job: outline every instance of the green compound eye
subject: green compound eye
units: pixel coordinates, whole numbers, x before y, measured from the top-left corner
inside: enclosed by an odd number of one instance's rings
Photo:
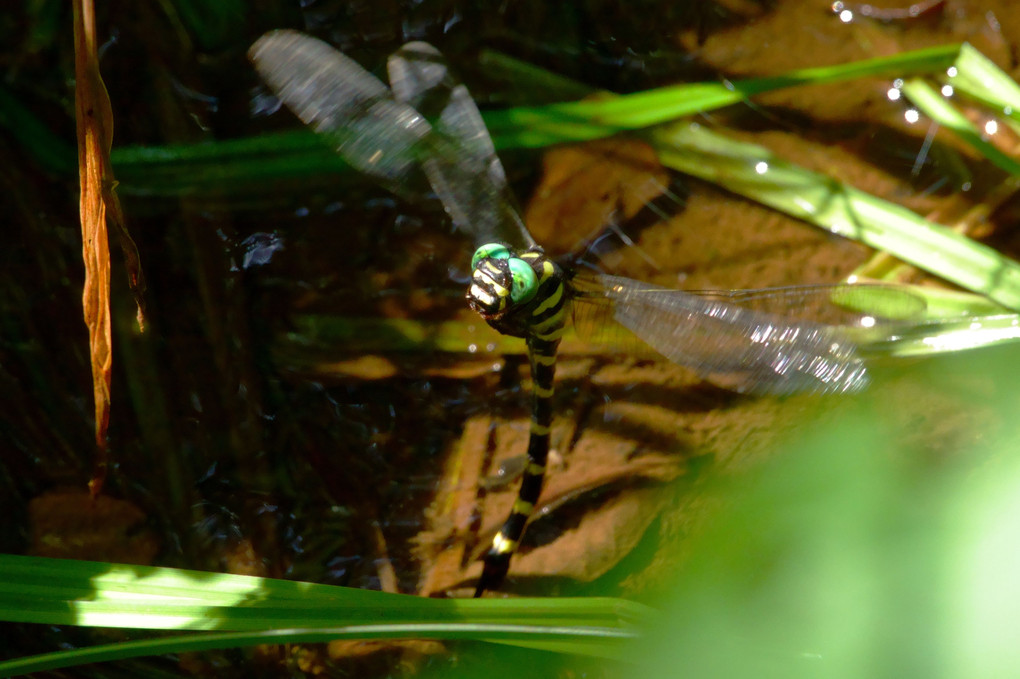
[[[476,269],[480,261],[487,258],[506,259],[510,259],[510,251],[506,246],[496,243],[489,243],[481,246],[477,249],[472,258],[471,267],[472,271]]]
[[[538,279],[533,268],[524,260],[517,258],[509,258],[509,265],[512,281],[510,298],[513,302],[519,304],[526,303],[534,297],[538,289]]]

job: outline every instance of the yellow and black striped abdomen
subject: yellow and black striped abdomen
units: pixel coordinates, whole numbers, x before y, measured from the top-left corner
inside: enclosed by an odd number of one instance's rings
[[[568,299],[562,272],[539,252],[530,252],[520,256],[534,267],[539,278],[539,292],[528,306],[525,332],[533,384],[531,426],[527,453],[528,461],[518,495],[508,518],[496,536],[485,558],[483,573],[477,586],[475,597],[480,596],[485,590],[497,588],[507,573],[511,556],[517,548],[528,521],[540,497],[549,450],[556,353],[564,328]]]

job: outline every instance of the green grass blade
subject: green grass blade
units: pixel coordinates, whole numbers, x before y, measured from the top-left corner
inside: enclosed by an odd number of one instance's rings
[[[916,296],[907,286],[877,285],[849,285],[835,288],[830,297],[832,303],[846,309],[865,314],[869,314],[890,320],[912,321],[927,319],[927,305],[923,297]]]
[[[127,147],[114,150],[112,154],[124,194],[140,196],[227,195],[249,192],[273,182],[334,174],[348,170],[349,166],[316,135],[303,128],[256,137],[206,143],[155,147]]]
[[[1013,175],[1020,175],[1020,164],[1015,160],[984,139],[980,131],[944,97],[933,89],[927,82],[917,79],[912,79],[904,83],[902,90],[911,102],[926,115],[938,124],[951,130],[967,143],[976,149],[987,159],[1001,169]]]
[[[909,325],[898,330],[893,336],[877,342],[862,343],[865,353],[870,357],[909,357],[932,356],[994,346],[1020,340],[1020,314],[1002,314],[995,316],[972,317],[955,320],[948,319],[927,324]]]
[[[85,653],[81,662],[186,649],[252,645],[259,643],[340,638],[379,639],[405,638],[472,639],[605,657],[619,657],[621,642],[634,637],[636,625],[650,621],[654,612],[640,604],[616,599],[433,599],[309,583],[173,569],[6,555],[0,555],[0,621],[144,629],[210,631],[216,634],[116,645],[94,657]],[[0,672],[10,672],[13,664],[0,664]],[[47,656],[41,662],[58,662]]]
[[[584,141],[612,135],[622,131],[639,129],[737,103],[757,94],[794,85],[831,83],[866,76],[886,75],[900,77],[906,74],[935,72],[952,64],[959,50],[958,44],[908,52],[897,55],[826,67],[805,69],[779,76],[720,83],[701,83],[670,86],[629,95],[534,107],[519,107],[488,113],[485,121],[498,147],[539,147],[557,143]]]
[[[1020,124],[1020,86],[1010,75],[1003,71],[990,60],[969,44],[964,44],[960,50],[949,79],[955,91],[982,103],[992,110]]]
[[[175,569],[4,555],[0,557],[0,612],[8,621],[161,629],[213,629],[254,630],[278,627],[354,625],[376,622],[405,623],[453,619],[477,624],[509,623],[527,625],[565,625],[583,619],[596,626],[622,625],[624,619],[639,620],[649,610],[641,606],[613,599],[583,599],[551,601],[543,599],[494,600],[488,599],[442,600],[293,581]]]
[[[940,319],[958,320],[964,317],[997,316],[1007,313],[1007,309],[983,296],[972,293],[936,287],[919,285],[906,285],[905,288],[910,291],[912,295],[924,300],[926,307],[924,314],[926,318],[935,320]]]
[[[884,251],[967,289],[984,295],[1009,309],[1020,309],[1020,265],[990,248],[923,218],[906,208],[883,200],[828,177],[795,165],[776,156],[766,148],[729,139],[695,124],[679,124],[654,131],[652,138],[664,164],[685,173],[711,181],[733,192],[830,231]]]
[[[611,629],[488,624],[490,625],[434,624],[371,625],[310,629],[280,629],[249,633],[217,633],[177,636],[101,645],[89,648],[43,654],[0,662],[0,676],[9,676],[103,662],[171,653],[193,652],[248,647],[264,644],[281,644],[324,643],[336,640],[379,640],[412,639],[473,640],[504,644],[618,660],[625,657],[621,651],[624,643],[638,637],[634,631]]]

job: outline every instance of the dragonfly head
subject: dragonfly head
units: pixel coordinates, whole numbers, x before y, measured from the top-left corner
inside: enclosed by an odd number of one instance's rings
[[[538,289],[538,277],[530,264],[515,256],[511,250],[502,244],[486,244],[477,249],[472,259],[472,281],[467,296],[470,306],[488,321],[497,320],[517,305],[525,304],[534,297]]]

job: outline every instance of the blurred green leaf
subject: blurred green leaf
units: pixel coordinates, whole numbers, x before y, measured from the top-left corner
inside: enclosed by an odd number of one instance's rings
[[[1020,653],[1015,641],[1020,631],[1020,592],[1015,573],[1020,563],[1020,433],[1015,415],[1018,406],[1016,349],[979,352],[925,363],[911,375],[920,390],[906,383],[878,382],[865,398],[841,400],[782,446],[783,452],[759,472],[719,486],[710,504],[723,508],[683,551],[691,557],[678,573],[668,615],[636,657],[646,659],[648,676],[681,672],[687,676],[727,676],[844,678],[870,676],[969,678],[1014,676]],[[929,394],[909,402],[904,394]],[[949,457],[931,458],[941,447]]]

